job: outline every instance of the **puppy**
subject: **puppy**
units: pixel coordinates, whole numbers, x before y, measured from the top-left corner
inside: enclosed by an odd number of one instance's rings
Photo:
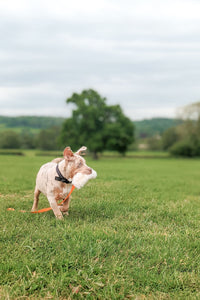
[[[57,158],[50,162],[43,165],[40,169],[38,173],[36,178],[36,182],[32,212],[36,211],[37,209],[39,198],[40,193],[43,193],[47,198],[53,211],[56,218],[61,219],[63,218],[62,212],[67,214],[69,208],[70,200],[70,196],[62,206],[58,206],[57,201],[65,199],[71,189],[73,184],[78,190],[85,185],[89,179],[96,178],[97,174],[94,170],[86,165],[85,159],[81,157],[81,153],[87,149],[84,145],[75,153],[73,153],[70,147],[66,147],[63,153],[64,158]]]

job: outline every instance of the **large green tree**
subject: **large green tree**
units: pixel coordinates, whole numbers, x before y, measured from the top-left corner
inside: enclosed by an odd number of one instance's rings
[[[124,115],[120,106],[116,105],[108,106],[106,103],[106,98],[100,96],[96,91],[91,89],[82,91],[80,94],[75,93],[69,98],[66,100],[67,104],[71,103],[75,105],[75,108],[72,112],[72,116],[64,121],[60,136],[60,140],[63,146],[67,144],[75,148],[86,145],[93,154],[94,158],[97,158],[97,153],[106,150],[115,150],[123,154],[127,151],[128,146],[134,141],[134,127],[132,121]]]

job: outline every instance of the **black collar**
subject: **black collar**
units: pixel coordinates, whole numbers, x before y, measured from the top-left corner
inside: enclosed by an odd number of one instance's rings
[[[58,175],[59,176],[55,176],[55,180],[60,181],[67,184],[71,184],[73,182],[71,181],[70,181],[64,177],[61,173],[59,169],[58,165],[58,163],[56,167],[56,171]]]

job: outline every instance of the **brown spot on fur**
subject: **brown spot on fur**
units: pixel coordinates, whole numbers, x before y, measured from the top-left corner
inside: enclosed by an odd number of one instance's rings
[[[73,166],[70,171],[70,178],[73,178],[74,176],[77,172],[76,173],[77,169],[75,166]]]
[[[62,189],[55,187],[53,190],[53,191],[55,198],[56,201],[63,199],[63,196]]]
[[[66,185],[66,184],[62,182],[60,184],[62,190]]]

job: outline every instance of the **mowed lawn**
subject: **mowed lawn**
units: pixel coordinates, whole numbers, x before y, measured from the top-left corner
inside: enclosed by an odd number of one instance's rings
[[[98,174],[97,179],[90,181],[83,189],[74,191],[69,214],[63,221],[56,220],[52,212],[40,214],[23,213],[19,210],[30,210],[32,205],[35,177],[40,166],[52,158],[45,157],[27,156],[23,157],[0,155],[0,295],[0,299],[156,299],[200,299],[200,160],[160,158],[155,159],[115,158],[105,158],[95,161],[86,158],[88,165],[94,168]],[[42,196],[40,207],[48,207],[48,201]],[[6,211],[10,206],[16,211]]]

